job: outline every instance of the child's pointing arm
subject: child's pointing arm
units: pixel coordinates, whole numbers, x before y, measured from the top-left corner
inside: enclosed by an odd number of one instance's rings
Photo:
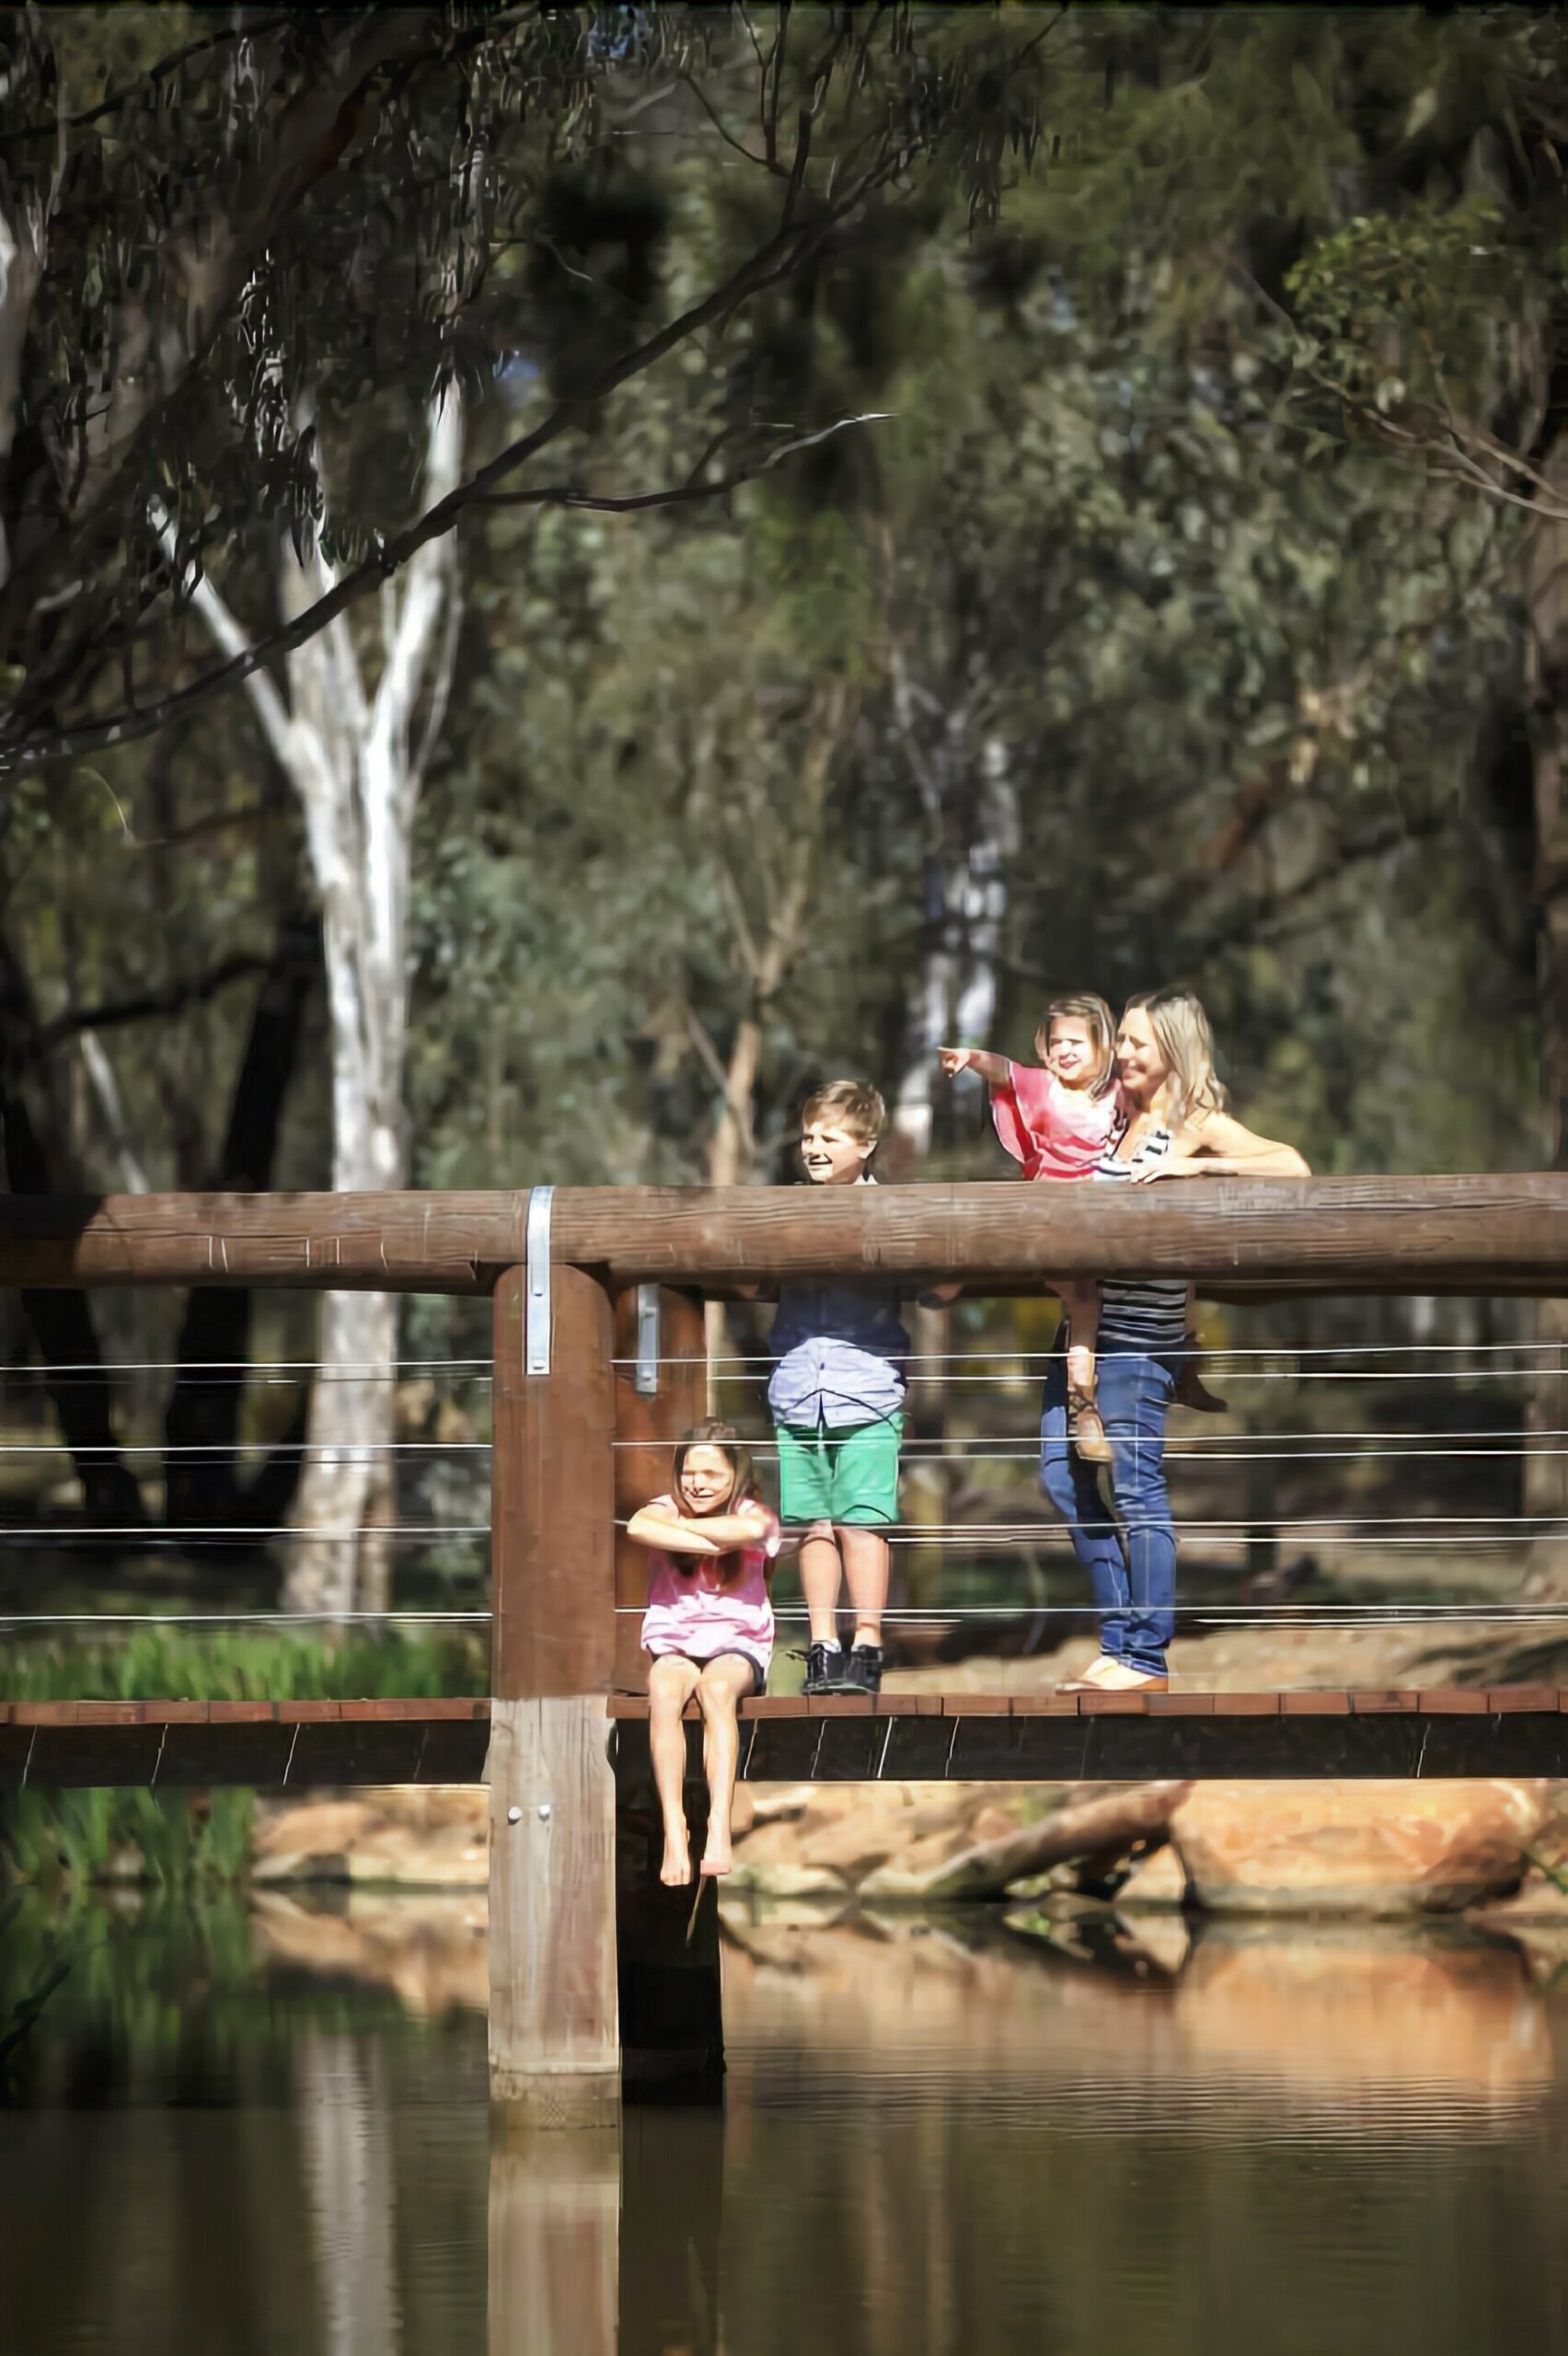
[[[939,1050],[939,1063],[943,1073],[951,1079],[966,1069],[974,1070],[991,1088],[1005,1087],[1010,1080],[1010,1065],[1009,1059],[989,1051],[963,1047],[943,1047]]]

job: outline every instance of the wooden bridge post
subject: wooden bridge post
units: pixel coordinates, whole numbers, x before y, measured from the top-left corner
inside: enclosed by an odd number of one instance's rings
[[[663,1837],[644,1724],[623,1724],[617,1731],[617,1929],[624,2085],[630,2098],[682,2102],[715,2100],[721,2095],[724,2069],[716,1887],[667,1890],[659,1880]],[[616,1301],[616,1486],[617,1517],[622,1519],[669,1484],[672,1444],[707,1411],[706,1334],[699,1296],[640,1286],[620,1291]],[[638,1615],[646,1597],[647,1556],[640,1548],[618,1542],[616,1687],[638,1692],[647,1684]],[[696,1855],[706,1837],[706,1786],[688,1781],[686,1804]]]
[[[562,1265],[548,1267],[549,1300],[535,1332],[548,1331],[548,1371],[529,1372],[527,1273],[515,1265],[502,1272],[494,1295],[492,1415],[492,1708],[490,1750],[490,2065],[491,2099],[517,2107],[538,2124],[575,2128],[618,2121],[620,2078],[615,1939],[615,1796],[605,1700],[613,1669],[615,1616],[613,1321],[609,1295],[592,1276]]]

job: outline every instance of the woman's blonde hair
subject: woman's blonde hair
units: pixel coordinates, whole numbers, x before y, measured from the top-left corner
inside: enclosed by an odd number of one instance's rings
[[[1167,1092],[1169,1126],[1178,1132],[1198,1115],[1224,1109],[1228,1092],[1215,1072],[1213,1032],[1205,1011],[1196,994],[1183,988],[1172,987],[1137,993],[1127,999],[1124,1013],[1142,1009],[1147,1014],[1168,1071]]]
[[[1059,1018],[1080,1021],[1088,1030],[1097,1056],[1097,1070],[1090,1091],[1093,1097],[1103,1097],[1113,1082],[1115,1024],[1109,1003],[1095,993],[1066,995],[1049,1003],[1034,1036],[1035,1050],[1043,1064],[1049,1058],[1051,1024]]]

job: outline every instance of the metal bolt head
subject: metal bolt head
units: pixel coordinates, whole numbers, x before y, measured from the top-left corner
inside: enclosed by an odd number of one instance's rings
[[[507,1820],[509,1824],[514,1825],[520,1822],[523,1813],[520,1807],[513,1805],[508,1807],[507,1816]]]
[[[549,1822],[551,1816],[551,1807],[548,1802],[538,1804],[537,1816],[541,1823]]]

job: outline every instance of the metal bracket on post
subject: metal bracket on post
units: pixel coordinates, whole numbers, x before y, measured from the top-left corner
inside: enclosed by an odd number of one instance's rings
[[[636,1304],[637,1335],[634,1391],[639,1395],[651,1398],[658,1394],[661,1338],[661,1320],[658,1285],[643,1284],[637,1288]]]
[[[525,1223],[525,1371],[526,1376],[547,1375],[550,1372],[551,1352],[550,1231],[553,1186],[547,1185],[531,1188]]]

